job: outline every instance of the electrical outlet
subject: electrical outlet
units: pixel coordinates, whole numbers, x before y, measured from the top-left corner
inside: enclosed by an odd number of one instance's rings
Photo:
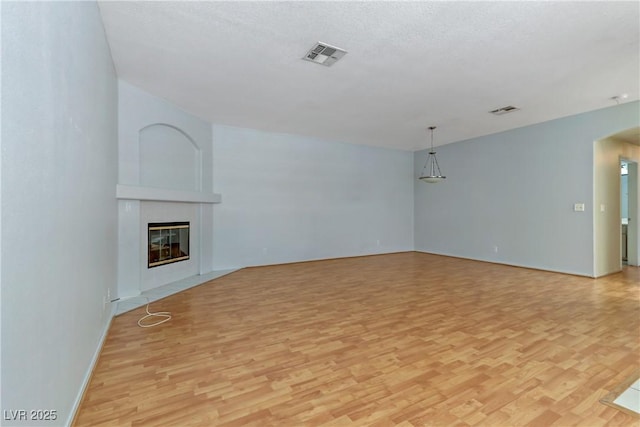
[[[494,253],[498,253],[498,246],[495,246],[494,244],[493,249]]]

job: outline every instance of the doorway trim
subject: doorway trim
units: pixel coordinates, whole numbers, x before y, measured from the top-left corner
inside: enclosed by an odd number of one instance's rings
[[[630,161],[634,165],[640,164],[640,142],[636,143],[634,139],[630,140],[618,136],[630,133],[635,134],[637,128],[633,128],[595,140],[594,144],[593,171],[593,204],[592,208],[593,220],[593,277],[598,277],[622,271],[621,236],[621,227],[620,160]],[[631,202],[635,208],[635,223],[630,232],[631,247],[628,265],[639,265],[638,260],[640,239],[638,235],[637,214],[640,209],[637,192],[638,168],[634,166],[636,190]]]
[[[627,228],[627,264],[631,266],[640,266],[640,231],[638,225],[638,212],[640,211],[639,198],[639,191],[638,182],[640,178],[638,164],[638,160],[621,156],[619,160],[624,161],[628,164],[628,212],[629,222]],[[622,267],[622,259],[621,261],[621,269]]]

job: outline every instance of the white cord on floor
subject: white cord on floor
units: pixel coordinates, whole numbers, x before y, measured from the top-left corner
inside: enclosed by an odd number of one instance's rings
[[[147,302],[146,309],[147,314],[138,320],[138,324],[140,327],[147,328],[156,326],[168,321],[172,318],[171,313],[169,312],[155,312],[153,313],[149,311],[149,307],[150,301],[146,298]],[[142,322],[146,319],[152,317],[159,317],[164,319],[151,324],[143,324]]]

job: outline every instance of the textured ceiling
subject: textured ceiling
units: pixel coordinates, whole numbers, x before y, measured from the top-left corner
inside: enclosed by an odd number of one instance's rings
[[[611,96],[627,93],[626,103],[640,98],[640,2],[370,2],[128,2],[99,2],[118,77],[214,123],[311,136],[326,139],[411,150],[427,148],[428,142],[427,126],[436,125],[435,144],[439,145],[614,105]],[[346,49],[349,54],[329,68],[300,59],[319,40]],[[522,110],[502,116],[492,116],[488,111],[513,104]]]

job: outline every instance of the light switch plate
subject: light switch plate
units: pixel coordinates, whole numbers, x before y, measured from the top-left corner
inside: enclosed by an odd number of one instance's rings
[[[574,211],[577,212],[584,212],[585,210],[585,204],[583,203],[575,203],[574,206]]]

